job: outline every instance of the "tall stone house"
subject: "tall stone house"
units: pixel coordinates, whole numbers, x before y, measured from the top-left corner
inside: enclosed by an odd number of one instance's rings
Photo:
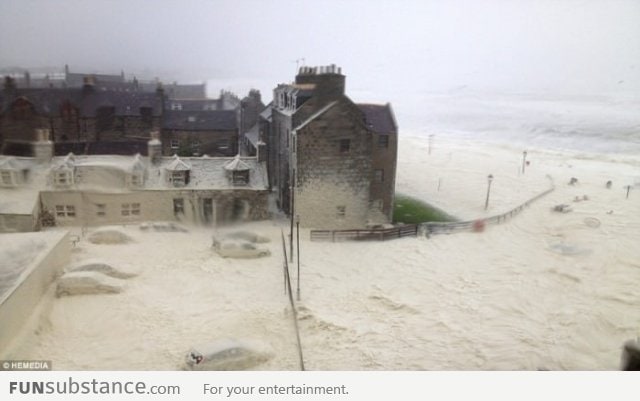
[[[287,214],[299,216],[301,225],[316,228],[359,228],[384,224],[392,221],[397,155],[397,125],[390,105],[356,104],[345,93],[345,76],[338,67],[333,65],[322,67],[301,67],[293,84],[279,84],[274,90],[274,98],[270,107],[271,115],[265,114],[261,122],[265,128],[259,131],[267,144],[268,166],[271,186],[275,191],[278,206]]]

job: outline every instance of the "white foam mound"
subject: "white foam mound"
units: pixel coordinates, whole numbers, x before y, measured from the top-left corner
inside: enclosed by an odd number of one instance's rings
[[[270,239],[266,237],[253,232],[247,231],[232,231],[223,236],[230,239],[235,239],[242,240],[254,243],[266,243],[270,242]]]
[[[90,235],[88,239],[91,243],[98,244],[123,244],[133,242],[132,238],[126,234],[120,231],[113,229],[105,229],[94,232]]]
[[[97,272],[114,278],[125,279],[137,276],[140,270],[129,265],[123,265],[116,267],[104,261],[98,260],[86,260],[71,266],[66,269],[67,272]]]
[[[212,245],[213,249],[221,256],[225,258],[235,258],[244,259],[265,257],[271,254],[269,250],[265,248],[261,248],[255,245],[254,243],[243,240],[233,240],[231,239],[217,240],[214,236]]]
[[[256,344],[232,340],[224,340],[216,342],[202,345],[191,348],[185,358],[184,370],[246,370],[266,362],[272,358],[272,354]]]
[[[120,293],[124,289],[124,285],[122,281],[97,272],[70,272],[63,275],[58,279],[57,284],[56,295],[59,297],[67,295],[96,294],[111,293]]]
[[[189,230],[183,226],[177,223],[173,222],[148,222],[140,224],[140,229],[143,231],[169,232],[188,232]]]

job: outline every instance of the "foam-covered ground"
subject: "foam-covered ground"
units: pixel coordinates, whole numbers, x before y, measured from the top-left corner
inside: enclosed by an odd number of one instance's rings
[[[549,187],[551,175],[557,189],[505,224],[488,227],[484,233],[466,233],[368,243],[310,243],[307,229],[302,231],[300,326],[306,368],[314,370],[397,370],[440,369],[448,370],[551,369],[567,370],[618,369],[622,342],[640,334],[640,291],[640,249],[636,244],[640,226],[640,194],[635,186],[626,200],[624,186],[638,182],[638,160],[530,150],[527,157],[531,163],[523,176],[521,172],[522,149],[436,138],[430,157],[426,138],[403,137],[400,142],[397,191],[418,197],[462,218],[475,218],[504,212]],[[272,256],[254,260],[223,259],[210,250],[212,229],[191,228],[190,232],[146,232],[136,227],[119,228],[134,241],[114,246],[80,241],[72,263],[95,257],[114,264],[138,265],[142,274],[129,280],[124,293],[54,299],[50,310],[14,355],[23,359],[52,359],[54,369],[159,370],[178,368],[190,346],[227,338],[258,340],[267,344],[276,356],[256,369],[297,370],[295,338],[283,286],[280,232],[287,222],[260,222],[244,228],[269,237]],[[488,174],[494,174],[488,211],[484,210]],[[564,214],[551,211],[553,205],[569,203],[574,211]],[[572,176],[578,178],[578,186],[566,185]],[[291,273],[296,286],[295,262]],[[610,190],[604,186],[609,179],[613,184]],[[587,200],[572,202],[587,194]]]

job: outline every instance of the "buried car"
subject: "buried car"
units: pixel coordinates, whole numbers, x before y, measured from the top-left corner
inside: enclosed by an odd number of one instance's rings
[[[258,247],[253,243],[241,240],[219,240],[215,238],[213,240],[212,247],[219,255],[225,258],[229,257],[232,258],[257,258],[271,255],[268,249]]]
[[[137,270],[130,266],[122,267],[116,267],[106,262],[98,260],[87,260],[78,264],[68,267],[65,271],[69,273],[74,272],[97,272],[115,278],[126,279],[137,276],[138,274]]]
[[[110,293],[119,293],[125,288],[121,280],[110,277],[98,272],[86,271],[79,271],[77,272],[69,272],[62,275],[57,281],[56,296],[59,297],[66,295],[95,294]]]
[[[226,340],[218,342],[199,346],[191,348],[185,357],[184,370],[245,370],[268,361],[271,357],[270,353],[261,351],[254,347],[232,340]]]

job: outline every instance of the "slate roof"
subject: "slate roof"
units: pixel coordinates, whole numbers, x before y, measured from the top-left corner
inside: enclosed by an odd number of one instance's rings
[[[80,116],[85,117],[95,117],[97,109],[104,106],[114,107],[116,116],[139,116],[141,107],[148,107],[152,108],[154,116],[160,116],[162,112],[162,104],[157,94],[153,93],[139,92],[86,90],[70,88],[48,88],[44,89],[36,88],[29,89],[19,89],[10,97],[4,96],[0,98],[0,113],[4,113],[16,99],[23,97],[35,106],[35,110],[38,114],[55,117],[59,116],[64,103],[68,102],[79,110]]]
[[[172,104],[176,103],[181,105],[181,110],[176,111],[198,111],[215,110],[222,109],[222,107],[220,99],[173,99],[169,98],[165,103],[166,110],[172,110]]]
[[[234,130],[238,128],[238,124],[235,111],[231,110],[194,111],[166,110],[163,125],[164,129],[191,131],[212,130],[221,131]]]
[[[397,128],[392,110],[390,104],[383,105],[371,104],[357,104],[357,106],[364,114],[366,124],[368,128],[377,133],[382,133],[387,134],[392,133],[396,133]]]
[[[251,167],[245,162],[241,160],[239,155],[235,156],[236,157],[224,165],[224,169],[228,171],[246,171],[251,169]]]

